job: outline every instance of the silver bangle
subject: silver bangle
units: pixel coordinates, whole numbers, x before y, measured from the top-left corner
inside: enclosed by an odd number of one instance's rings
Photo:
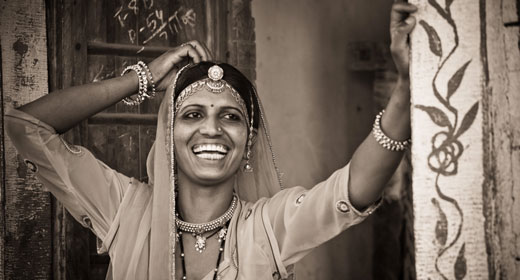
[[[134,99],[130,98],[132,97],[127,97],[122,100],[126,105],[134,106],[137,105],[141,104],[145,99],[151,97],[147,94],[148,88],[148,78],[146,77],[146,73],[140,65],[136,64],[126,67],[121,74],[121,76],[122,76],[131,71],[135,71],[138,77],[139,87],[137,95],[138,96]]]
[[[152,91],[151,92],[149,95],[147,94],[149,98],[154,98],[156,94],[156,90],[155,85],[152,74],[147,65],[147,64],[142,61],[138,61],[137,65],[141,66],[146,72],[147,75],[146,76],[148,80],[148,90]]]
[[[400,141],[394,140],[390,138],[382,131],[381,124],[381,119],[383,114],[385,110],[382,110],[376,117],[373,126],[372,133],[378,143],[386,149],[392,151],[403,151],[407,149],[411,144],[411,139],[403,140],[405,141]]]

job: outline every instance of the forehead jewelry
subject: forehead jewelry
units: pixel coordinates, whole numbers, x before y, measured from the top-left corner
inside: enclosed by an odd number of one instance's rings
[[[243,172],[249,173],[253,171],[253,166],[251,163],[253,154],[252,152],[254,125],[254,102],[252,94],[250,97],[250,102],[251,106],[250,110],[251,114],[250,117],[247,113],[246,104],[238,92],[228,83],[223,79],[224,75],[224,71],[219,65],[214,65],[208,69],[208,77],[193,83],[188,86],[180,93],[175,102],[174,111],[174,115],[176,115],[180,109],[184,101],[197,92],[204,88],[215,94],[220,94],[226,89],[228,89],[230,93],[235,99],[239,105],[243,114],[246,116],[246,121],[249,130],[246,148],[246,162],[243,168]]]
[[[215,94],[220,94],[226,89],[228,89],[230,93],[235,99],[239,105],[242,112],[246,117],[248,123],[249,121],[246,106],[244,101],[237,91],[228,83],[223,79],[224,71],[219,65],[214,65],[208,69],[208,77],[201,80],[195,82],[189,85],[180,93],[175,102],[175,114],[177,114],[181,107],[184,101],[197,92],[205,88],[209,91]]]
[[[221,93],[225,88],[225,81],[222,80],[224,73],[223,69],[220,66],[216,65],[211,66],[208,71],[208,76],[209,80],[206,82],[206,86],[214,93]]]

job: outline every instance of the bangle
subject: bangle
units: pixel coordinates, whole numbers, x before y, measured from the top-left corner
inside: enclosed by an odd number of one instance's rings
[[[122,101],[127,105],[133,106],[138,105],[144,101],[145,99],[151,97],[147,94],[148,88],[147,90],[148,78],[147,79],[146,74],[143,70],[143,68],[138,64],[137,64],[126,67],[121,74],[121,76],[122,76],[131,71],[135,71],[138,77],[139,85],[137,96],[134,100],[130,97],[125,97]]]
[[[147,75],[146,76],[148,80],[148,88],[151,92],[152,93],[146,96],[149,98],[154,98],[156,94],[156,90],[155,85],[151,71],[150,71],[148,66],[142,61],[140,61],[136,64],[142,67],[141,68],[145,70]]]
[[[385,110],[382,110],[376,117],[373,126],[372,133],[378,143],[386,149],[392,151],[403,151],[408,148],[411,144],[411,139],[403,140],[405,141],[400,141],[394,140],[390,138],[382,131],[381,126],[381,119],[383,114]]]

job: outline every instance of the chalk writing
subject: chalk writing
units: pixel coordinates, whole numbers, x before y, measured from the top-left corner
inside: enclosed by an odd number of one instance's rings
[[[117,19],[122,30],[128,34],[128,39],[133,44],[138,43],[145,45],[155,38],[160,38],[166,41],[171,37],[187,27],[192,28],[196,27],[196,12],[192,9],[188,9],[182,6],[170,15],[165,14],[159,7],[154,8],[154,4],[153,0],[142,0],[142,6],[138,5],[139,0],[130,0],[117,8],[113,17]],[[134,20],[140,16],[144,16],[144,25],[134,29],[135,24]]]
[[[92,81],[93,82],[98,82],[109,78],[113,78],[115,75],[115,71],[109,71],[108,73],[104,73],[104,65],[100,65],[100,67],[98,71],[94,77]],[[127,64],[126,61],[123,63],[123,67]]]

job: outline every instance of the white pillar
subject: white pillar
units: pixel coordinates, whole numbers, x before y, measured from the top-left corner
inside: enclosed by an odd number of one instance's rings
[[[484,173],[483,160],[483,120],[481,100],[485,93],[483,48],[487,42],[482,38],[481,24],[486,18],[481,12],[481,1],[469,0],[422,1],[414,0],[419,9],[417,16],[418,24],[412,35],[411,87],[412,91],[412,142],[414,225],[417,279],[488,279],[488,261],[486,251],[483,194]]]

